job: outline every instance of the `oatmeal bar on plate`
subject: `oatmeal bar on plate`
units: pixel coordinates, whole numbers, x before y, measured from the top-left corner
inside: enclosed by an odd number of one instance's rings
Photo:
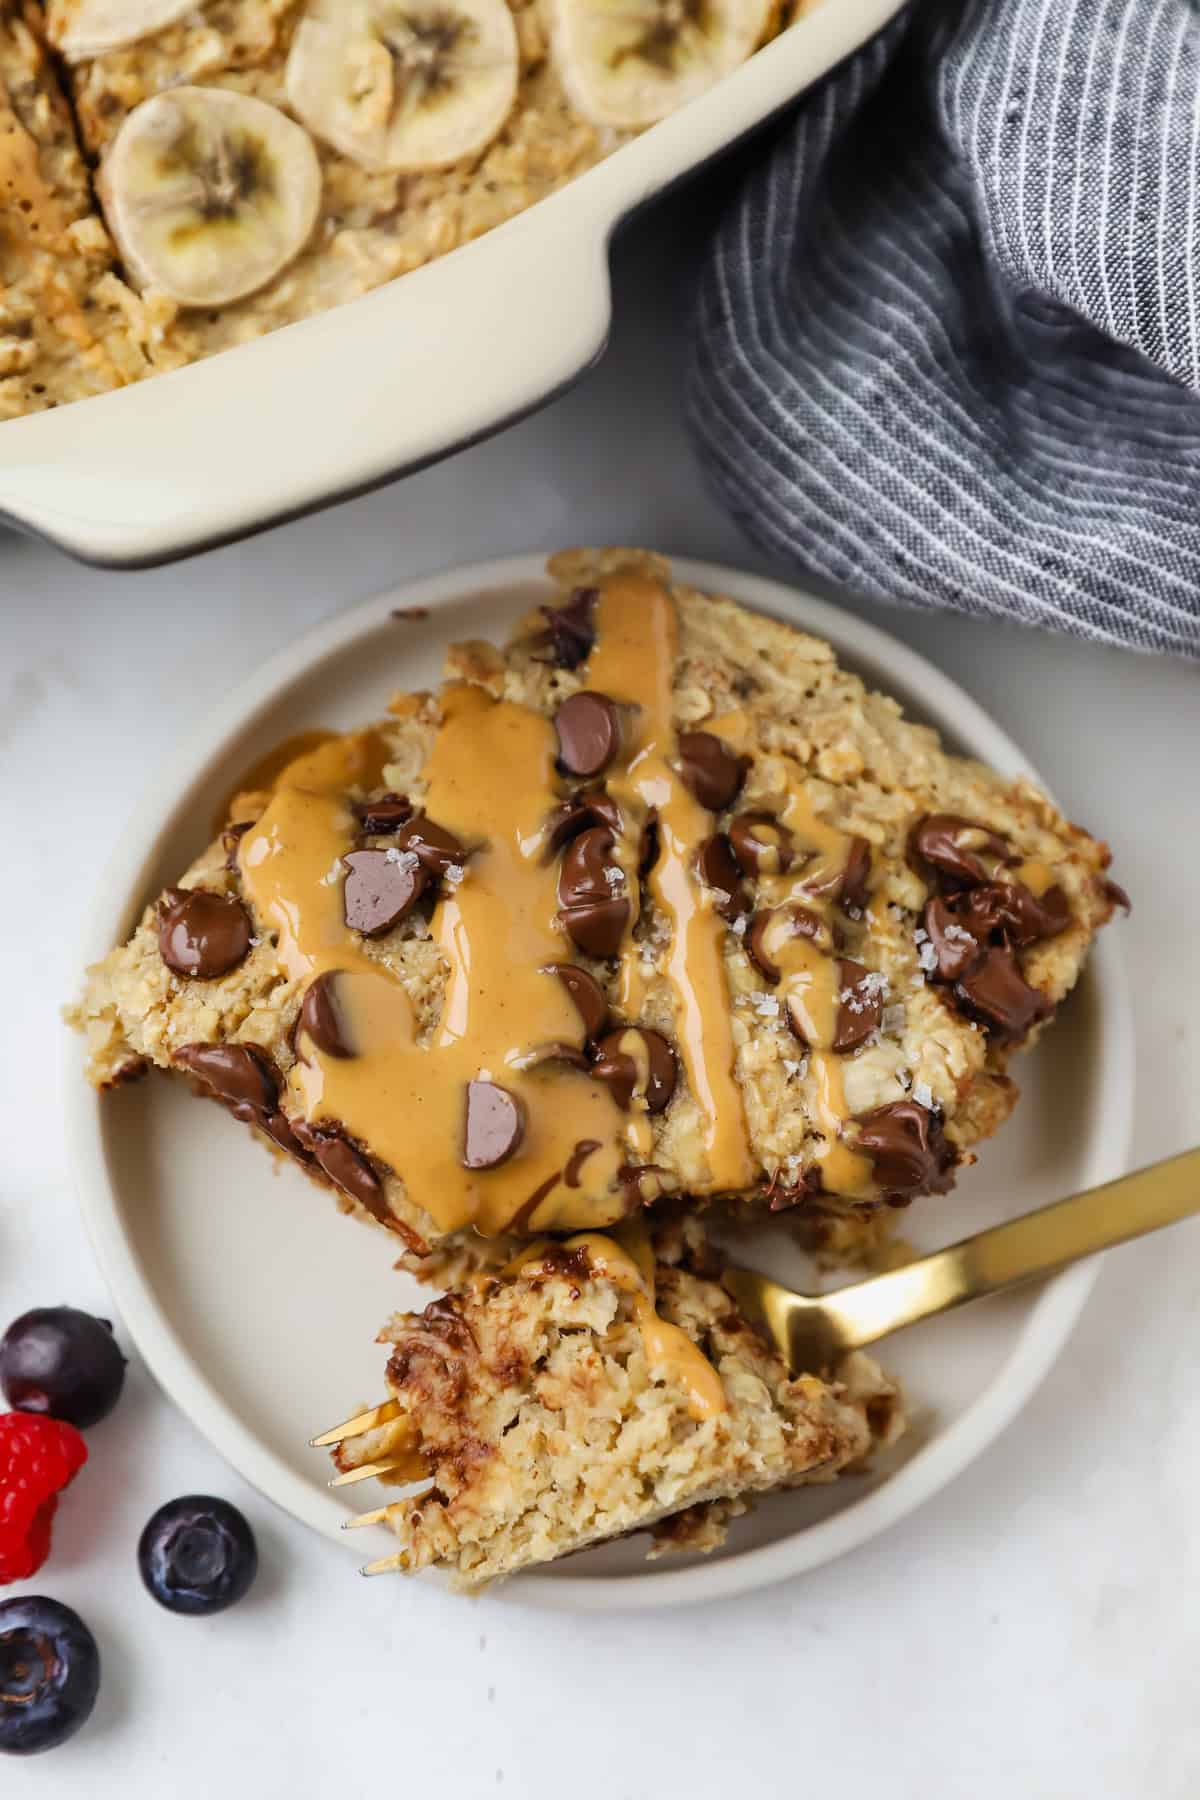
[[[410,1265],[449,1279],[482,1251],[494,1264],[521,1235],[601,1230],[666,1196],[848,1215],[940,1191],[1015,1103],[1009,1058],[1044,1030],[1114,904],[1105,847],[1065,820],[1042,793],[961,758],[838,665],[828,645],[722,598],[679,587],[663,561],[642,552],[567,552],[550,563],[562,592],[502,649],[478,641],[453,648],[439,693],[398,696],[383,723],[308,750],[263,791],[238,797],[226,832],[145,913],[131,939],[91,970],[77,1020],[88,1032],[91,1079],[103,1087],[152,1063],[186,1074],[404,1243]]]

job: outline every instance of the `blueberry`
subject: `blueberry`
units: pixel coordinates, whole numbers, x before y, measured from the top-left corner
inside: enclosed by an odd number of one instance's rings
[[[108,1322],[69,1306],[31,1310],[14,1321],[0,1340],[0,1384],[12,1409],[49,1415],[85,1430],[111,1412],[121,1394],[126,1364]]]
[[[30,1594],[0,1602],[0,1752],[30,1754],[55,1747],[73,1735],[92,1713],[100,1682],[100,1656],[92,1632],[72,1609],[52,1599]]]
[[[257,1573],[257,1548],[251,1528],[238,1508],[219,1498],[193,1495],[174,1500],[161,1506],[145,1526],[138,1545],[139,1569],[148,1592],[168,1610],[184,1614],[203,1615],[221,1611],[243,1598]]]

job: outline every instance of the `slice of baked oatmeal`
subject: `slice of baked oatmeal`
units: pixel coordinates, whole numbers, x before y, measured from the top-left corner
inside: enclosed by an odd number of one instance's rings
[[[474,1278],[419,1313],[396,1316],[380,1336],[393,1347],[387,1369],[389,1422],[339,1445],[334,1458],[343,1473],[382,1464],[390,1481],[425,1484],[369,1516],[391,1527],[401,1548],[379,1567],[445,1569],[456,1587],[469,1588],[631,1532],[656,1528],[650,1555],[669,1549],[711,1550],[723,1541],[726,1523],[757,1494],[831,1480],[904,1431],[900,1391],[867,1356],[854,1355],[835,1379],[789,1378],[781,1362],[742,1318],[719,1281],[721,1262],[691,1221],[658,1231],[653,1249],[643,1233],[614,1238],[597,1234],[531,1245],[508,1271]]]
[[[478,642],[455,647],[440,694],[399,698],[382,726],[332,742],[290,764],[270,789],[235,803],[229,832],[147,908],[133,937],[92,970],[76,1020],[88,1030],[91,1079],[105,1086],[149,1061],[187,1073],[405,1240],[413,1258],[472,1256],[464,1232],[495,1238],[603,1227],[669,1193],[850,1214],[940,1191],[1015,1103],[1009,1058],[1044,1029],[1114,905],[1105,847],[1068,823],[1036,789],[944,752],[935,735],[839,666],[828,645],[722,598],[673,584],[666,563],[641,552],[564,554],[550,565],[562,592],[521,626],[506,650]]]
[[[114,255],[111,241],[91,202],[86,171],[75,138],[71,117],[39,36],[40,10],[19,0],[0,0],[0,421],[111,390],[139,377],[147,365],[126,327],[123,305],[131,297],[113,275]]]

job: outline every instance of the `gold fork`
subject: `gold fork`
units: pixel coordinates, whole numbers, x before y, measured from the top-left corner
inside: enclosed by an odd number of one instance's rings
[[[792,1374],[831,1369],[841,1357],[928,1317],[1056,1272],[1067,1265],[1200,1212],[1200,1152],[1197,1148],[976,1234],[904,1266],[822,1296],[805,1296],[749,1269],[727,1269],[722,1280],[750,1321],[763,1325]]]

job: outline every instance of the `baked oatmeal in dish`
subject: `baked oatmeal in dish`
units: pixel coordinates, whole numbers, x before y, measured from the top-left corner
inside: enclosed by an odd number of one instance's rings
[[[941,1192],[1016,1102],[1008,1062],[1046,1028],[1114,904],[1105,847],[1066,821],[1037,789],[945,752],[935,735],[839,666],[829,645],[726,599],[673,583],[667,563],[645,552],[580,550],[551,559],[558,599],[525,620],[505,649],[478,641],[452,647],[438,693],[397,696],[383,723],[305,751],[266,790],[237,797],[225,832],[145,912],[131,939],[92,969],[75,1020],[87,1032],[90,1078],[105,1087],[152,1063],[185,1075],[401,1239],[414,1271],[450,1281],[478,1259],[495,1265],[523,1235],[602,1230],[666,1198],[851,1217]]]
[[[115,254],[105,227],[92,210],[87,171],[77,144],[71,116],[39,38],[37,9],[13,0],[0,0],[0,421],[111,390],[139,377],[147,367],[144,355],[127,327],[123,304],[131,297],[114,276]]]
[[[652,1530],[651,1556],[667,1550],[712,1550],[723,1541],[727,1521],[764,1492],[831,1480],[899,1437],[905,1425],[900,1392],[864,1354],[849,1357],[835,1379],[790,1378],[778,1358],[740,1316],[719,1280],[721,1264],[693,1220],[657,1230],[653,1245],[643,1229],[535,1242],[499,1274],[476,1276],[420,1313],[398,1315],[380,1335],[391,1347],[386,1378],[390,1401],[347,1425],[353,1432],[333,1453],[345,1480],[371,1469],[406,1492],[362,1520],[387,1525],[400,1542],[395,1554],[369,1566],[369,1573],[437,1567],[466,1589],[633,1531]]]
[[[711,87],[805,9],[767,0],[475,0],[44,0],[44,7],[4,0],[0,12],[5,158],[0,208],[7,331],[0,339],[0,418],[71,400],[192,362],[359,296],[473,239],[549,195],[636,134]],[[66,102],[52,83],[36,33],[45,30],[67,83]],[[51,268],[56,275],[53,307],[37,304]]]

